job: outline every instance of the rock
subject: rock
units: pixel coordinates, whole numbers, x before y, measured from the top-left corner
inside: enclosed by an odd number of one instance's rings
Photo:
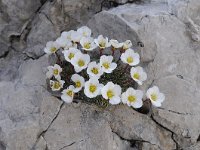
[[[199,150],[200,148],[200,143],[195,144],[197,145],[193,145],[185,149],[186,150]]]
[[[148,76],[148,81],[140,89],[146,89],[151,85],[159,85],[160,89],[166,94],[166,100],[163,104],[162,108],[154,112],[153,117],[160,125],[166,128],[174,134],[173,136],[181,147],[186,147],[192,143],[195,143],[200,133],[200,126],[198,114],[199,114],[199,105],[197,101],[199,98],[199,86],[198,73],[200,69],[199,64],[199,54],[196,46],[191,42],[191,38],[187,33],[189,29],[188,25],[177,17],[170,14],[169,3],[154,3],[150,4],[136,5],[134,4],[121,6],[110,10],[101,12],[91,19],[88,24],[97,34],[102,33],[111,37],[115,37],[120,41],[123,39],[130,39],[135,46],[140,41],[144,44],[144,48],[134,47],[140,51],[142,64],[147,72]],[[177,3],[173,5],[179,6]],[[177,7],[178,10],[182,9]]]
[[[174,142],[171,138],[171,133],[161,128],[150,118],[146,115],[141,114],[128,108],[127,106],[122,105],[116,107],[111,110],[110,111],[112,115],[110,122],[112,130],[122,136],[123,138],[131,140],[132,139],[140,141],[148,141],[150,145],[151,144],[163,149],[175,149],[176,146]]]
[[[44,130],[46,130],[49,125],[58,112],[61,104],[57,99],[49,95],[49,94],[44,87],[46,83],[45,75],[42,68],[47,66],[47,58],[43,57],[37,60],[30,60],[25,62],[20,66],[19,71],[18,79],[13,81],[14,82],[8,81],[0,81],[0,96],[1,94],[0,116],[1,134],[3,134],[2,146],[5,146],[7,150],[18,149],[31,149],[34,145],[37,140],[39,134]]]
[[[109,126],[108,122],[104,119],[100,117],[95,117],[90,116],[94,114],[95,109],[91,107],[84,105],[81,105],[80,108],[73,108],[73,105],[64,105],[64,106],[61,110],[59,116],[58,116],[44,136],[48,144],[48,148],[53,150],[56,149],[60,149],[64,148],[69,149],[72,145],[72,149],[114,149],[115,143],[113,139],[113,134]],[[66,115],[66,114],[70,114],[71,115]]]
[[[198,102],[198,100],[200,97],[198,90],[193,84],[186,80],[177,78],[176,76],[168,76],[170,77],[165,77],[157,81],[156,82],[166,95],[166,99],[167,101],[163,104],[163,108],[158,111],[155,117],[155,119],[163,125],[165,126],[176,133],[176,134],[181,135],[189,140],[193,143],[197,141],[199,134],[200,120],[198,116],[199,112],[199,108],[200,106]],[[182,147],[185,144],[187,143],[182,143]],[[181,103],[177,100],[181,99]],[[174,86],[169,86],[169,85],[173,85]],[[187,101],[190,100],[189,102]]]
[[[190,0],[186,1],[182,0],[168,0],[169,9],[170,13],[174,14],[176,16],[181,20],[185,22],[189,21],[186,19],[191,18],[196,24],[200,25],[199,15],[200,11],[199,9],[200,5],[198,1],[199,0]]]
[[[150,145],[156,145],[165,149],[175,149],[175,144],[173,140],[170,141],[171,133],[162,129],[163,128],[158,127],[156,123],[151,120],[148,116],[140,114],[132,109],[122,105],[115,108],[113,107],[107,110],[98,110],[98,108],[86,104],[82,104],[78,107],[74,107],[74,105],[68,105],[63,106],[58,116],[46,133],[44,135],[45,140],[46,138],[48,148],[53,150],[63,148],[70,149],[114,149],[125,150],[133,148],[129,142],[134,140],[143,141],[149,141]],[[116,135],[120,136],[124,141],[119,140]],[[167,136],[169,140],[164,140]],[[69,113],[71,115],[65,115]]]
[[[36,150],[43,150],[47,149],[47,145],[45,139],[41,136],[38,141],[34,148]]]
[[[11,45],[11,43],[10,43],[13,36],[20,36],[23,31],[24,27],[24,26],[26,23],[34,14],[40,6],[41,5],[40,0],[33,0],[35,1],[27,0],[20,0],[20,2],[16,0],[2,0],[0,3],[1,14],[0,15],[0,22],[1,20],[0,30],[1,34],[0,41],[5,41],[3,42],[7,44],[5,45]],[[3,50],[4,52],[9,50],[5,47]],[[0,55],[1,57],[1,52]]]
[[[39,0],[31,1],[30,0],[28,1],[23,0],[19,2],[20,1],[14,0],[2,0],[1,3],[2,6],[5,6],[3,7],[1,7],[5,13],[7,13],[9,17],[12,21],[16,21],[29,19],[30,16],[33,15],[33,14],[38,8],[41,4]]]
[[[199,107],[200,69],[199,32],[200,34],[199,5],[198,0],[190,0],[186,1],[182,0],[162,0],[134,1],[132,5],[124,3],[132,3],[130,0],[98,1],[93,0],[77,1],[69,0],[64,1],[60,0],[48,1],[42,0],[30,1],[2,0],[0,3],[0,32],[1,30],[0,43],[1,47],[0,56],[0,149],[17,150],[23,150],[32,149],[43,150],[47,149],[52,150],[64,149],[69,150],[85,149],[132,150],[144,149],[157,150],[161,149],[164,150],[174,149],[195,150],[199,149],[199,138],[200,130]],[[158,85],[163,93],[166,95],[166,99],[161,108],[153,108],[153,113],[148,115],[142,114],[125,105],[121,105],[109,107],[103,110],[96,106],[80,103],[65,104],[61,101],[50,94],[46,89],[46,78],[45,76],[46,68],[49,64],[48,59],[44,54],[43,49],[47,41],[56,39],[62,31],[76,28],[87,23],[90,18],[88,25],[94,30],[94,36],[102,34],[111,38],[115,38],[122,42],[127,39],[131,40],[137,52],[141,54],[141,64],[145,69],[148,74],[148,81],[143,84],[140,88],[145,90],[152,85]],[[117,7],[106,11],[101,11],[105,6],[107,10],[112,7]]]
[[[7,45],[7,43],[0,38],[0,45],[1,49],[0,54],[0,58],[1,58],[5,57],[8,53],[9,49],[9,45]]]
[[[188,31],[190,35],[192,40],[196,42],[199,42],[200,40],[200,21],[199,17],[200,9],[199,11],[200,4],[198,0],[181,1],[177,0],[168,0],[168,2],[170,13],[174,15],[182,21],[188,25]]]
[[[54,40],[58,37],[59,37],[61,32],[67,30],[71,29],[73,27],[74,30],[79,26],[86,24],[87,22],[93,15],[101,10],[101,2],[104,0],[101,0],[97,2],[93,0],[88,0],[84,1],[80,0],[73,2],[75,1],[66,1],[56,0],[53,2],[49,2],[51,1],[46,2],[41,9],[39,15],[33,19],[33,20],[30,26],[31,26],[30,32],[27,37],[27,45],[25,51],[28,55],[32,57],[37,58],[44,54],[43,50],[45,46],[48,41]]]
[[[23,55],[16,52],[12,50],[10,50],[8,54],[7,53],[6,57],[0,58],[0,81],[11,81],[15,80],[18,76],[18,69],[21,64],[24,60],[23,61],[24,57]]]

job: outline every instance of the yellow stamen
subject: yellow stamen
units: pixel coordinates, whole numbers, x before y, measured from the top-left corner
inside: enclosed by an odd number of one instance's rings
[[[61,86],[60,82],[56,81],[55,81],[53,85],[53,89],[57,89],[61,88]]]
[[[83,35],[86,36],[87,36],[87,32],[83,32]]]
[[[104,48],[105,48],[106,44],[104,41],[102,41],[99,43],[99,47]]]
[[[132,95],[128,96],[128,101],[130,102],[134,102],[136,99],[136,97]]]
[[[85,49],[90,49],[91,47],[91,43],[85,43],[84,46]]]
[[[74,53],[70,53],[68,57],[70,60],[74,57],[75,54]]]
[[[140,77],[139,73],[135,73],[133,76],[133,78],[137,79],[138,81],[140,78]]]
[[[83,67],[85,64],[85,62],[84,61],[80,59],[78,62],[79,67]]]
[[[89,90],[92,94],[93,93],[96,91],[97,87],[96,86],[91,84],[89,88]]]
[[[53,72],[54,75],[58,75],[59,73],[58,69],[54,69]]]
[[[127,62],[130,63],[128,64],[133,63],[133,61],[134,61],[132,57],[128,57],[127,60]]]
[[[73,91],[71,90],[69,90],[65,93],[71,97],[73,96]]]
[[[75,82],[75,86],[78,88],[82,87],[81,86],[81,82],[80,81],[76,81],[78,82]]]
[[[123,46],[123,49],[126,50],[128,49],[128,46]]]
[[[57,48],[55,47],[51,47],[50,51],[53,53],[57,51]]]
[[[152,95],[151,93],[151,100],[156,101],[157,99],[157,94],[153,93]]]
[[[110,66],[111,65],[107,62],[106,62],[102,64],[107,70]]]
[[[107,96],[110,100],[114,95],[114,94],[112,90],[108,90],[107,92]]]
[[[99,73],[98,68],[92,68],[91,72],[95,74],[98,74]]]

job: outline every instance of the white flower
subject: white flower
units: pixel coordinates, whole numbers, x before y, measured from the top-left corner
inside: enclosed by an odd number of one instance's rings
[[[76,53],[75,55],[71,60],[72,65],[73,65],[76,72],[79,72],[86,68],[87,68],[87,66],[90,61],[90,56],[87,54],[83,54],[80,52],[81,53]]]
[[[57,38],[57,40],[55,42],[58,44],[59,48],[64,48],[62,49],[72,47],[72,42],[68,40],[61,36],[62,37]]]
[[[128,88],[126,92],[122,93],[122,101],[123,103],[129,105],[127,106],[131,106],[135,108],[140,108],[142,106],[143,102],[142,100],[143,96],[143,92],[140,90],[136,90],[132,88]]]
[[[69,48],[69,50],[66,50],[62,51],[64,55],[66,61],[71,62],[72,58],[74,58],[75,54],[80,53],[80,50],[79,50],[75,48]]]
[[[110,42],[112,46],[112,47],[117,48],[121,48],[123,45],[123,43],[119,43],[117,40],[111,39]]]
[[[159,107],[161,106],[161,104],[165,99],[165,95],[162,93],[160,93],[159,88],[157,86],[153,86],[153,87],[148,89],[146,95],[148,99],[150,99],[151,102],[154,106]]]
[[[73,74],[75,75],[72,75],[71,80],[75,83],[75,87],[74,92],[76,93],[80,91],[83,87],[85,83],[85,79],[81,76],[77,74]]]
[[[53,66],[49,66],[47,67],[48,71],[47,71],[46,75],[49,79],[53,77],[53,75],[56,79],[60,80],[61,79],[60,74],[62,72],[62,68],[58,65],[56,64]]]
[[[53,92],[54,91],[59,91],[62,87],[63,89],[63,86],[65,82],[66,81],[61,80],[57,80],[57,81],[50,80],[50,86]]]
[[[61,99],[65,102],[67,103],[71,103],[73,99],[74,95],[74,91],[72,90],[74,90],[74,86],[72,85],[71,84],[68,88],[62,91]]]
[[[83,37],[80,41],[80,43],[82,47],[82,49],[86,50],[87,51],[91,51],[97,47],[98,46],[94,43],[94,39],[91,37]]]
[[[102,71],[107,73],[111,73],[117,66],[117,64],[113,62],[112,63],[113,57],[111,56],[106,56],[104,55],[100,57],[100,64],[102,68]]]
[[[103,87],[103,84],[99,84],[99,83],[98,79],[93,77],[94,78],[89,79],[89,81],[85,82],[85,86],[84,91],[85,95],[90,98],[93,98],[99,95],[100,95],[101,88]]]
[[[99,46],[101,49],[105,49],[106,47],[110,47],[111,46],[110,42],[109,42],[107,37],[104,38],[103,35],[99,35],[97,39],[94,40],[94,41],[98,47]]]
[[[123,54],[122,54],[120,58],[121,58],[122,62],[123,62],[130,65],[131,66],[135,66],[135,65],[139,64],[140,61],[140,57],[138,53],[136,53],[131,49],[126,50]]]
[[[61,37],[62,37],[67,40],[72,41],[71,35],[73,35],[71,34],[77,31],[71,30],[67,32],[63,32],[61,33]]]
[[[109,99],[109,103],[114,104],[112,105],[119,104],[121,101],[120,97],[121,93],[121,87],[119,85],[112,83],[114,82],[109,82],[101,89],[101,93],[103,97],[103,98],[108,99]]]
[[[71,40],[75,43],[79,43],[82,37],[82,36],[79,32],[75,31],[72,31],[71,34]]]
[[[138,66],[139,67],[132,67],[130,72],[131,74],[132,79],[138,83],[140,85],[142,85],[143,81],[145,81],[147,79],[147,75],[144,71],[142,67]]]
[[[97,63],[93,61],[94,62],[91,62],[88,64],[87,73],[90,77],[91,78],[92,77],[96,77],[98,80],[103,73],[102,69],[99,63],[97,65]]]
[[[80,27],[77,31],[79,33],[84,37],[90,37],[91,35],[91,29],[86,26],[84,26]]]
[[[129,49],[132,45],[132,42],[130,40],[126,40],[123,44],[123,49],[125,50]]]
[[[47,43],[45,49],[44,47],[44,52],[48,54],[50,54],[55,53],[59,48],[59,46],[56,42],[50,41],[48,42]]]

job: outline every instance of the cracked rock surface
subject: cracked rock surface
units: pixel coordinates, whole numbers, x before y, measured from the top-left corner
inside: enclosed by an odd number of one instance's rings
[[[172,150],[176,149],[193,150],[200,150],[200,76],[200,5],[199,0],[150,0],[146,1],[124,0],[101,0],[97,1],[93,0],[33,0],[0,0],[0,75],[0,150]],[[93,30],[95,35],[102,34],[120,41],[127,39],[131,40],[141,56],[142,65],[148,73],[148,81],[140,88],[145,90],[152,85],[158,85],[166,96],[166,99],[161,108],[154,108],[151,115],[142,114],[124,105],[113,106],[102,110],[95,106],[82,103],[65,104],[58,99],[52,96],[46,89],[46,81],[45,72],[49,62],[48,58],[44,55],[43,49],[47,41],[56,39],[63,30],[67,30],[74,29],[86,23]]]

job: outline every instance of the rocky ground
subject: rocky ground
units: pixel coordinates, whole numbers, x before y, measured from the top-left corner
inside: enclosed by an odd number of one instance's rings
[[[0,0],[0,113],[0,150],[132,150],[171,150],[175,149],[194,150],[200,150],[200,53],[200,4],[199,0],[127,0],[36,0]],[[91,105],[80,103],[73,103],[68,106],[47,92],[46,87],[45,70],[48,65],[48,59],[44,54],[43,49],[47,41],[52,40],[59,36],[63,30],[75,29],[82,25],[87,25],[94,31],[96,35],[100,33],[119,40],[130,39],[133,43],[140,51],[143,66],[148,74],[148,81],[141,88],[146,89],[151,85],[158,85],[167,98],[160,109],[154,108],[152,116],[139,113],[128,107],[123,105],[115,106],[103,110]]]

